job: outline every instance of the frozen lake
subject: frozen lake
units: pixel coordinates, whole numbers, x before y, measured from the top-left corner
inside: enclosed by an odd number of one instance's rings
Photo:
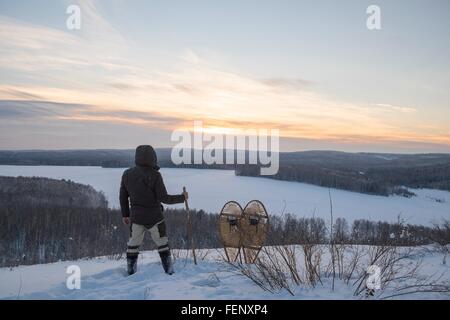
[[[251,177],[236,177],[233,171],[219,170],[162,168],[161,172],[169,193],[181,193],[182,187],[186,186],[190,195],[189,203],[191,208],[202,209],[208,212],[219,212],[224,204],[230,200],[236,200],[243,206],[252,199],[259,199],[264,203],[270,214],[282,214],[283,211],[306,217],[318,216],[329,220],[330,210],[328,188],[301,183]],[[410,189],[419,196],[410,199],[398,196],[383,197],[363,194],[341,190],[331,189],[333,204],[334,217],[345,217],[350,221],[361,218],[376,220],[396,221],[399,214],[410,223],[427,225],[442,218],[450,219],[450,192],[425,189]],[[67,179],[92,186],[106,195],[111,207],[119,207],[118,196],[120,179],[124,169],[93,167],[61,166],[12,166],[0,165],[0,175],[9,176],[39,176],[60,179]],[[182,204],[174,206],[181,208]]]

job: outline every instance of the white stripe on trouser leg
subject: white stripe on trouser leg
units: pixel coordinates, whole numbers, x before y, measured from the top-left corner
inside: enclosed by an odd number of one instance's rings
[[[143,242],[146,229],[144,225],[141,225],[133,223],[131,227],[131,235],[129,240],[127,244],[127,253],[139,253],[139,248],[142,244]]]
[[[158,252],[161,252],[169,250],[168,237],[164,235],[165,236],[161,236],[158,228],[159,224],[164,223],[164,221],[163,221],[161,222],[160,222],[155,225],[149,230],[152,238],[158,248]]]

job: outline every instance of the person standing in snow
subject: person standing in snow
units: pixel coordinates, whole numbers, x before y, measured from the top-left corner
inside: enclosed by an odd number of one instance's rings
[[[123,223],[130,226],[130,236],[127,246],[127,262],[128,274],[131,275],[137,271],[137,261],[139,253],[139,248],[143,242],[145,232],[149,231],[153,241],[157,246],[164,270],[168,274],[173,274],[173,269],[169,245],[163,213],[163,207],[161,203],[169,204],[182,203],[188,199],[188,193],[184,192],[178,195],[169,195],[166,190],[164,183],[157,164],[157,156],[152,146],[148,145],[141,145],[136,148],[135,159],[135,167],[127,169],[123,174],[120,189],[120,203],[123,220]]]

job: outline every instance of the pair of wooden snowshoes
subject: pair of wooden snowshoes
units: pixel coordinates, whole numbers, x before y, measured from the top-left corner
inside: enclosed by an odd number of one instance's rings
[[[219,233],[224,246],[226,256],[229,262],[234,262],[238,261],[242,262],[242,253],[245,263],[254,263],[266,239],[269,228],[269,219],[268,214],[263,204],[258,200],[251,200],[243,210],[239,203],[232,201],[227,202],[222,209],[219,218]]]

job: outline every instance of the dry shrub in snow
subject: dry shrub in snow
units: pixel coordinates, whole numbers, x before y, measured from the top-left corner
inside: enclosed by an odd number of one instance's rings
[[[313,287],[318,283],[322,284],[321,275],[321,264],[322,260],[323,252],[322,246],[315,245],[311,244],[302,244],[301,247],[303,252],[304,262],[303,271],[304,269],[304,274],[307,284]]]
[[[305,244],[301,245],[281,246],[269,246],[263,248],[255,264],[229,263],[239,274],[248,278],[264,290],[273,293],[285,290],[291,295],[295,295],[295,288],[301,286],[312,288],[331,285],[329,289],[333,289],[333,277],[352,290],[355,297],[366,297],[368,292],[367,281],[370,275],[371,266],[376,266],[378,271],[380,288],[373,291],[374,299],[384,299],[416,293],[449,293],[449,287],[443,274],[428,274],[420,271],[422,266],[422,260],[420,256],[423,249],[415,247],[340,245],[322,245]],[[331,259],[332,249],[335,257]],[[333,271],[333,261],[335,265]]]
[[[235,263],[231,263],[226,259],[225,261],[229,263],[232,268],[236,269],[238,273],[248,278],[261,288],[267,292],[274,293],[284,289],[292,295],[294,295],[292,288],[292,274],[290,270],[294,265],[289,266],[287,262],[277,254],[278,250],[273,247],[264,247],[258,257],[254,264],[246,264],[239,262]],[[289,259],[286,255],[285,259]]]
[[[450,247],[450,221],[444,219],[441,224],[437,223],[434,224],[434,227],[429,237],[434,244],[438,251],[443,254],[443,258],[442,262],[445,266]]]

